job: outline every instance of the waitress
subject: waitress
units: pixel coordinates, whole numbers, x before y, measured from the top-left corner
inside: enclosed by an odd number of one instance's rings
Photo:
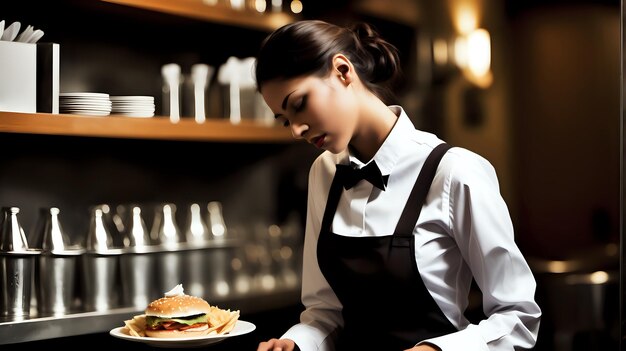
[[[442,351],[530,349],[535,345],[542,312],[534,299],[536,285],[533,275],[514,240],[514,232],[508,209],[501,195],[495,170],[486,159],[466,149],[450,146],[433,134],[416,129],[401,106],[392,105],[387,85],[399,74],[400,65],[397,51],[370,26],[361,22],[348,29],[315,19],[287,24],[266,37],[257,58],[256,73],[258,88],[269,107],[297,139],[303,139],[324,151],[310,167],[303,265],[302,303],[306,307],[298,322],[280,337],[261,342],[257,351],[380,350]],[[485,319],[473,324],[464,315],[473,278],[482,292]]]

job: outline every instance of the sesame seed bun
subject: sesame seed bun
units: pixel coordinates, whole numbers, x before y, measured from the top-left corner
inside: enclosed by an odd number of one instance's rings
[[[211,312],[211,307],[208,302],[201,298],[188,295],[178,295],[180,296],[166,297],[158,299],[150,303],[145,310],[146,316],[152,316],[168,318],[184,317],[201,314],[206,314]]]

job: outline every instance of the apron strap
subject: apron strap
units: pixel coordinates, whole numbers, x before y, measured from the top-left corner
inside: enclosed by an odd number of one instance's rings
[[[330,231],[333,217],[335,215],[339,200],[341,196],[343,187],[341,177],[336,173],[334,177],[331,185],[329,191],[328,197],[324,214],[321,226],[321,232]]]
[[[397,236],[407,236],[412,235],[414,229],[421,212],[424,203],[439,164],[443,156],[452,147],[444,142],[433,149],[425,161],[415,183],[397,226],[394,235]]]

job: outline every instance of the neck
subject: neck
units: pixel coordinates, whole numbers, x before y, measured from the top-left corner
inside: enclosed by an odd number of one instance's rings
[[[350,142],[350,148],[354,155],[360,160],[365,162],[369,162],[380,148],[392,129],[398,117],[379,99],[369,97],[361,104],[362,108],[360,114],[358,126]]]

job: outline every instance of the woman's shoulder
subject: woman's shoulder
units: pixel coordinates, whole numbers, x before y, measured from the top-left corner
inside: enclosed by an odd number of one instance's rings
[[[316,157],[311,166],[311,170],[315,169],[316,170],[335,170],[335,165],[339,162],[340,158],[339,156],[328,151],[325,151]]]
[[[465,185],[485,182],[485,181],[498,183],[496,172],[495,168],[489,160],[483,156],[473,151],[463,147],[453,146],[442,159],[439,167],[440,175],[448,177],[450,182]]]
[[[318,155],[312,163],[310,167],[309,175],[309,179],[317,182],[321,179],[332,179],[333,176],[336,169],[336,164],[339,163],[340,157],[339,155],[336,155],[328,151],[325,151]]]

